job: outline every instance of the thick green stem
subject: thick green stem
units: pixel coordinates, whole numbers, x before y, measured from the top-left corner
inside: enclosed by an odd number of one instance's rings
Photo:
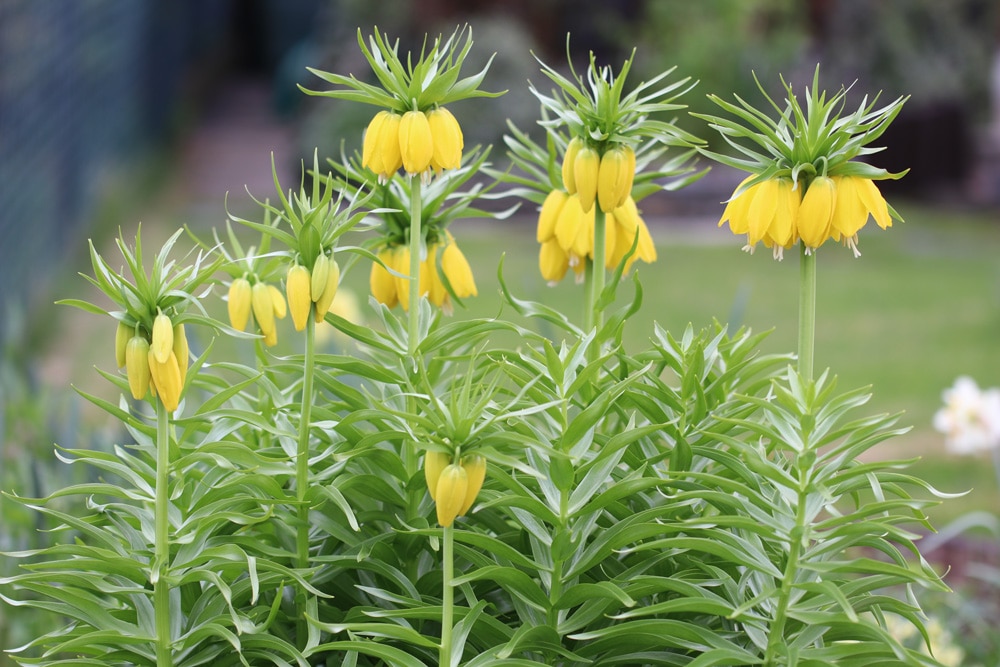
[[[409,242],[410,258],[409,274],[410,278],[409,291],[408,328],[408,353],[411,357],[415,354],[418,343],[419,301],[420,297],[419,282],[419,269],[421,261],[422,231],[422,200],[421,183],[419,175],[411,177],[410,236]]]
[[[309,447],[315,359],[315,324],[311,312],[306,325],[305,348],[300,418],[295,466],[296,482],[297,521],[296,544],[296,567],[300,569],[309,567],[309,507],[307,501],[307,495],[309,488]],[[307,635],[307,627],[306,614],[308,599],[306,591],[300,587],[296,592],[296,626],[300,645],[304,645]]]
[[[443,528],[443,579],[442,602],[441,631],[441,639],[439,657],[439,667],[450,667],[452,660],[452,639],[454,604],[454,589],[453,585],[454,573],[454,549],[453,524]]]
[[[801,243],[800,271],[799,314],[798,339],[798,369],[800,376],[807,380],[813,380],[815,337],[816,287],[816,251],[810,252],[805,245]]]
[[[764,667],[774,667],[777,663],[777,657],[781,647],[786,646],[785,628],[792,591],[798,574],[799,564],[803,543],[806,538],[806,508],[808,504],[805,492],[800,490],[798,497],[795,526],[790,533],[789,551],[782,577],[779,595],[773,621],[769,629],[767,646],[764,661]]]
[[[169,557],[169,523],[168,519],[169,505],[169,413],[161,400],[156,399],[157,414],[155,503],[154,512],[154,554],[153,569],[154,609],[156,632],[156,667],[172,667],[173,663],[171,647],[170,594],[168,581]]]

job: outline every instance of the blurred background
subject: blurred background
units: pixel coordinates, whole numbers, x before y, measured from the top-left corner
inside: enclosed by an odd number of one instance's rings
[[[820,62],[820,82],[828,91],[849,85],[848,107],[880,93],[883,101],[911,96],[871,161],[892,171],[911,169],[902,181],[884,183],[883,191],[906,220],[886,232],[865,228],[859,260],[837,248],[823,249],[820,270],[818,363],[839,376],[843,389],[872,384],[872,410],[899,412],[912,430],[877,454],[897,458],[921,457],[917,470],[939,488],[972,492],[933,511],[938,527],[972,514],[988,527],[1000,508],[1000,491],[988,454],[963,458],[947,452],[931,424],[943,390],[960,374],[972,375],[983,387],[1000,386],[1000,9],[996,0],[705,0],[42,0],[0,0],[0,490],[40,497],[86,473],[56,462],[51,446],[108,448],[122,436],[91,414],[72,386],[111,395],[94,367],[112,371],[112,322],[52,303],[59,298],[97,298],[78,272],[90,273],[87,239],[114,264],[118,231],[129,241],[140,224],[150,249],[182,225],[205,237],[225,224],[227,211],[254,214],[253,198],[273,196],[271,163],[286,187],[299,181],[300,163],[356,149],[373,109],[302,94],[296,86],[325,87],[305,67],[368,76],[356,39],[376,28],[418,50],[425,34],[447,34],[468,22],[476,42],[466,71],[475,72],[495,53],[484,89],[509,91],[499,100],[470,100],[453,106],[469,145],[494,144],[493,164],[504,167],[502,138],[507,120],[537,135],[538,105],[526,82],[546,88],[536,58],[561,67],[568,53],[581,70],[589,52],[616,69],[637,48],[632,85],[675,66],[672,80],[689,77],[700,82],[683,100],[692,111],[716,113],[707,93],[763,103],[754,76],[771,95],[781,95],[781,76],[802,91]],[[716,226],[722,205],[742,177],[717,166],[694,186],[642,202],[661,255],[657,264],[639,269],[647,300],[629,335],[636,345],[648,339],[654,320],[674,331],[722,322],[773,331],[765,344],[769,351],[791,351],[795,346],[796,262],[739,252],[740,240]],[[503,249],[512,286],[524,296],[571,305],[578,296],[570,284],[548,289],[537,276],[532,207],[522,207],[510,220],[456,224],[454,230],[476,270],[481,296],[469,304],[469,315],[492,315],[498,308],[495,273]],[[937,600],[967,658],[963,664],[998,664],[996,641],[975,619],[998,619],[1000,576],[978,565],[999,563],[996,532],[979,528],[935,545],[933,560],[953,569],[951,583],[992,592]],[[0,552],[41,545],[39,520],[0,498]],[[0,646],[22,643],[37,630],[28,612],[0,606]],[[704,123],[680,112],[676,122],[719,146]],[[366,302],[367,266],[344,280]],[[0,558],[0,577],[13,566]]]

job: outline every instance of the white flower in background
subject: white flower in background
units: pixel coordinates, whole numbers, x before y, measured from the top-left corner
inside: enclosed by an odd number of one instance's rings
[[[959,376],[952,387],[943,392],[942,397],[945,404],[934,416],[934,427],[945,435],[945,444],[950,451],[960,454],[970,454],[1000,446],[1000,389],[981,390],[973,379],[967,376]]]

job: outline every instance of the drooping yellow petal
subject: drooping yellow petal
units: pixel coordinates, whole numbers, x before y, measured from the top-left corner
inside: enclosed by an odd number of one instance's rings
[[[569,257],[554,237],[541,244],[539,254],[539,267],[541,275],[550,285],[554,285],[563,279],[569,267]]]
[[[363,141],[362,158],[362,166],[370,168],[377,173],[382,173],[381,165],[382,163],[381,151],[379,145],[382,127],[390,113],[387,109],[377,112],[366,128]]]
[[[780,246],[787,247],[793,242],[795,231],[795,221],[801,201],[800,192],[789,179],[778,179],[777,192],[777,205],[772,220],[768,226],[765,238]]]
[[[564,187],[569,195],[574,195],[577,191],[577,187],[574,172],[574,166],[576,157],[583,144],[582,139],[575,137],[568,143],[561,167],[561,173]]]
[[[844,177],[836,176],[831,179],[833,181],[836,193],[832,230],[835,240],[840,237],[851,238],[866,224],[869,214],[859,192],[859,181],[864,180],[853,177]]]
[[[464,298],[470,296],[474,296],[478,294],[472,270],[466,258],[453,239],[444,249],[441,259],[441,266],[457,298]]]
[[[748,242],[751,247],[761,241],[773,220],[778,207],[779,191],[779,179],[768,179],[758,184],[754,189],[754,194],[746,214]]]
[[[627,153],[632,148],[620,146],[607,151],[600,159],[597,194],[598,203],[603,211],[609,212],[622,205],[631,191],[634,175],[634,169],[630,171],[630,162]],[[634,158],[631,163],[634,164]]]
[[[445,107],[439,107],[426,113],[432,137],[432,152],[431,165],[435,170],[459,168],[461,164],[462,151],[464,147],[464,137],[460,126],[454,116]]]
[[[376,300],[390,308],[394,307],[398,302],[395,277],[391,275],[383,265],[373,261],[370,276],[370,291]],[[378,253],[378,257],[387,267],[394,268],[394,260],[395,250],[387,247]]]
[[[228,293],[228,300],[227,307],[231,326],[235,329],[240,331],[244,331],[248,322],[251,311],[251,295],[252,289],[248,280],[244,278],[236,278],[231,284]]]
[[[728,221],[732,232],[737,235],[748,234],[748,211],[755,193],[756,186],[740,191],[756,175],[750,175],[741,182],[734,192],[734,196],[729,199],[718,224],[720,227]]]
[[[468,475],[466,469],[453,463],[444,468],[440,474],[436,487],[435,493],[436,513],[439,524],[445,527],[451,526],[465,502],[468,485]]]
[[[420,111],[409,111],[402,115],[399,126],[399,141],[400,153],[403,167],[408,174],[418,174],[428,170],[433,154],[433,140],[429,122],[426,115]]]
[[[540,243],[547,241],[555,235],[555,226],[559,215],[569,194],[562,190],[553,190],[547,196],[543,203],[539,213],[536,236],[536,240]]]
[[[835,188],[833,182],[829,177],[817,176],[812,182],[804,195],[796,216],[796,227],[798,235],[806,246],[810,248],[818,248],[830,237],[835,206]]]
[[[875,184],[871,179],[857,178],[856,184],[860,198],[863,203],[866,210],[870,213],[880,228],[885,229],[892,226],[892,218],[889,212],[887,203]]]
[[[295,331],[304,331],[313,303],[311,296],[311,274],[308,268],[298,263],[290,267],[286,275],[286,295]]]
[[[424,260],[427,265],[426,269],[427,281],[427,292],[428,300],[434,305],[441,308],[449,299],[449,294],[442,280],[438,266],[438,256],[443,252],[443,244],[439,243],[435,243],[428,248],[428,257]]]
[[[399,114],[389,112],[379,127],[379,134],[375,150],[379,152],[379,162],[377,162],[378,170],[373,165],[373,170],[382,177],[387,179],[394,175],[402,165],[402,161],[399,134],[401,119]]]

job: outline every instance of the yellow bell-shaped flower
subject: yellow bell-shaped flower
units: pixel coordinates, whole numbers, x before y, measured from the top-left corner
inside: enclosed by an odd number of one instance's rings
[[[600,157],[595,149],[585,146],[578,151],[574,163],[573,174],[581,207],[584,213],[589,213],[593,208],[597,194],[600,165]]]
[[[610,212],[623,205],[626,199],[631,193],[634,177],[635,163],[634,152],[630,146],[620,146],[607,151],[600,159],[598,178],[597,194],[598,204],[603,212]],[[631,160],[628,153],[632,154]]]
[[[455,169],[461,166],[462,151],[464,147],[464,137],[460,126],[454,116],[445,107],[439,107],[427,112],[426,116],[428,121],[432,139],[432,156],[430,166],[437,171],[444,169]]]
[[[378,252],[378,257],[385,266],[373,261],[370,277],[370,286],[371,292],[375,299],[389,308],[393,308],[398,302],[396,279],[387,269],[398,270],[396,264],[397,248],[387,247]]]
[[[564,190],[553,190],[546,197],[542,205],[539,213],[536,236],[536,240],[540,243],[544,243],[555,236],[555,226],[561,211],[569,195]]]
[[[232,281],[228,293],[228,301],[227,306],[230,323],[233,328],[240,331],[244,331],[247,325],[251,311],[251,298],[252,289],[248,279],[240,277]]]
[[[399,126],[399,145],[403,168],[409,175],[422,173],[429,168],[433,154],[433,140],[430,126],[426,114],[420,111],[409,111],[402,115]]]
[[[564,187],[569,195],[573,195],[577,192],[577,188],[574,171],[576,157],[583,145],[583,141],[578,137],[573,137],[568,144],[561,167],[561,174]]]
[[[836,201],[836,189],[832,179],[825,176],[817,176],[809,186],[802,199],[796,218],[796,230],[803,243],[809,248],[819,248],[831,235],[832,225]]]
[[[458,298],[464,298],[470,296],[474,296],[478,294],[472,270],[466,258],[449,233],[448,242],[443,251],[441,258],[441,267],[451,286],[453,291]]]
[[[562,248],[557,240],[553,237],[541,243],[539,254],[539,268],[542,276],[550,285],[554,285],[563,279],[569,267],[569,256]]]
[[[436,511],[438,522],[443,527],[450,527],[459,514],[465,502],[468,488],[468,472],[461,466],[453,463],[446,466],[441,472],[436,486],[435,495]]]

